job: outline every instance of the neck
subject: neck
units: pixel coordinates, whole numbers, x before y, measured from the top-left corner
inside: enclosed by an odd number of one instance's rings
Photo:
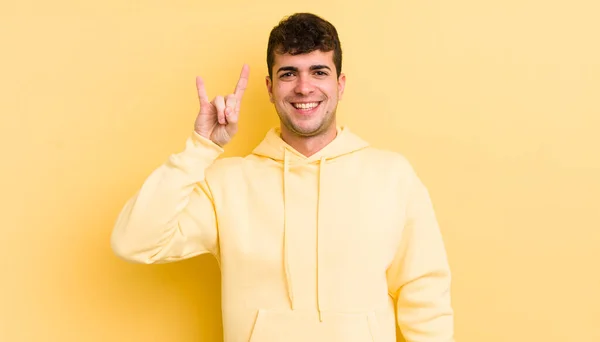
[[[337,129],[335,125],[333,125],[324,131],[314,136],[306,137],[297,135],[282,127],[281,134],[282,139],[288,144],[306,157],[310,157],[322,149],[337,137]]]

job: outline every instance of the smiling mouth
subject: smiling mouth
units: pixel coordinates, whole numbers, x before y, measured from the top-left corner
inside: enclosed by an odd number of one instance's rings
[[[295,103],[291,103],[293,107],[299,110],[311,110],[317,107],[321,102],[322,101],[319,101],[315,102],[309,102]]]

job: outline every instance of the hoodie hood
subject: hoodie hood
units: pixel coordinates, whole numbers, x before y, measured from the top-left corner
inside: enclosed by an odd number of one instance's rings
[[[301,161],[305,163],[311,163],[319,161],[322,159],[329,160],[364,149],[370,145],[368,143],[353,133],[346,127],[338,127],[335,139],[322,149],[310,157],[306,157],[282,140],[280,128],[276,127],[269,130],[261,143],[253,150],[252,154],[263,157],[269,158],[278,161],[293,160]]]
[[[287,286],[287,291],[291,309],[294,310],[294,282],[292,278],[288,253],[289,247],[288,231],[289,223],[289,212],[290,194],[288,180],[291,169],[300,168],[309,164],[318,164],[317,225],[317,265],[316,269],[317,289],[317,306],[319,313],[319,317],[322,321],[321,308],[319,278],[320,273],[319,262],[320,247],[319,242],[319,234],[323,215],[328,215],[326,200],[340,195],[323,193],[322,188],[325,171],[328,163],[336,159],[362,150],[368,147],[368,143],[353,133],[347,127],[338,127],[336,138],[316,153],[309,157],[304,156],[281,138],[281,128],[273,128],[268,131],[264,139],[254,150],[251,154],[261,157],[268,158],[281,163],[282,167],[283,200],[284,206],[284,225],[283,258],[285,275]]]

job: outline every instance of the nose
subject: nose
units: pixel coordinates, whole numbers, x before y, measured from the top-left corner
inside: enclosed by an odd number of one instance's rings
[[[308,95],[312,93],[314,89],[314,87],[310,78],[308,75],[301,74],[299,75],[298,75],[295,87],[295,92],[300,95]]]

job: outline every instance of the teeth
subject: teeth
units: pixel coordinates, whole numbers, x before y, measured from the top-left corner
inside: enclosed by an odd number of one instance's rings
[[[294,104],[294,107],[298,109],[311,109],[317,106],[318,106],[318,102],[314,102],[312,103],[298,103]]]

